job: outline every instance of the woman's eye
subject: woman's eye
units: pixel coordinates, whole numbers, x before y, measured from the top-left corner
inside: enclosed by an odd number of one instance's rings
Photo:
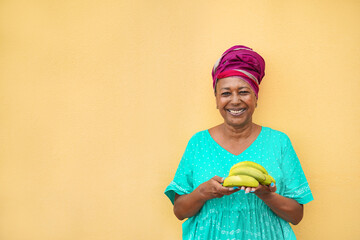
[[[248,94],[250,92],[248,91],[240,91],[239,94],[244,95]]]
[[[224,92],[220,94],[223,96],[231,95],[230,94],[230,92]]]

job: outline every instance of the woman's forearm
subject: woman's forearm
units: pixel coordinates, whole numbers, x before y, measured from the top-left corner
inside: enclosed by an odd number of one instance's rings
[[[177,195],[176,193],[174,204],[174,213],[176,217],[180,220],[194,216],[202,207],[205,203],[206,201],[199,192],[199,191],[194,190],[192,193],[184,195]]]
[[[301,220],[303,216],[303,205],[299,204],[296,200],[284,197],[274,192],[271,192],[263,194],[258,194],[256,195],[266,203],[272,210],[274,212],[280,217],[285,220],[295,225],[299,223]]]
[[[190,194],[182,195],[175,194],[174,207],[174,213],[178,219],[182,220],[193,216],[198,213],[206,201],[210,200],[210,199],[223,197],[225,195],[229,195],[239,191],[239,189],[223,187],[221,183],[223,182],[223,178],[218,176],[214,176],[214,177],[207,181],[201,184],[192,192]]]

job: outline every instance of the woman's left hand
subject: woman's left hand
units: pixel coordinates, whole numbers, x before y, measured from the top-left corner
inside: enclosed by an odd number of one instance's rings
[[[280,217],[285,220],[295,225],[299,223],[303,216],[303,205],[297,202],[296,200],[282,196],[276,192],[276,186],[277,185],[273,184],[269,186],[260,185],[255,189],[250,188],[250,191],[254,190],[254,194],[263,201],[269,207]],[[244,191],[249,191],[247,187]]]

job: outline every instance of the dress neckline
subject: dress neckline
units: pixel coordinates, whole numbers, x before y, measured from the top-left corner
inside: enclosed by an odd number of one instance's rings
[[[223,147],[217,142],[214,140],[209,131],[209,129],[206,130],[206,132],[211,141],[219,148],[223,151],[224,151],[229,154],[236,157],[240,157],[241,156],[252,147],[255,143],[259,141],[259,140],[263,134],[264,130],[265,127],[261,126],[261,128],[260,132],[254,141],[243,151],[239,154],[238,155],[234,154],[227,150]]]

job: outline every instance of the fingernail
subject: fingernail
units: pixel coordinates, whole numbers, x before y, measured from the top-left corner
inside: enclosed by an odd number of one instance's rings
[[[252,193],[256,191],[253,190],[249,192],[251,192]]]
[[[272,188],[274,185],[273,181],[270,185]]]
[[[234,187],[230,188],[229,187],[229,191],[233,191],[234,189]]]
[[[223,176],[222,180],[223,182],[225,178]]]

